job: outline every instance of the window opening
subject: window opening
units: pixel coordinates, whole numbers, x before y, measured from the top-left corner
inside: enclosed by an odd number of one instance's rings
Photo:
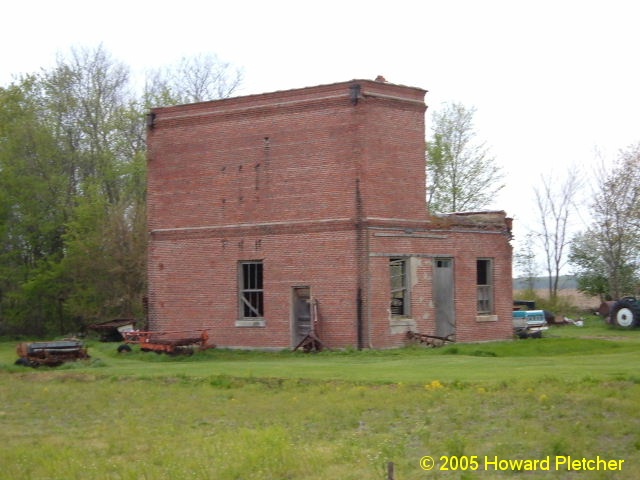
[[[242,262],[240,265],[240,307],[241,317],[253,319],[263,317],[264,313],[263,268],[262,262],[258,261],[252,261],[250,262]]]
[[[479,314],[489,314],[493,313],[493,290],[492,267],[492,261],[489,259],[477,259],[477,308]]]
[[[440,259],[436,260],[436,267],[439,268],[450,268],[451,266],[451,260],[449,259]]]
[[[391,294],[390,309],[392,315],[409,315],[409,295],[407,279],[407,259],[403,258],[391,258],[389,264],[390,268]]]

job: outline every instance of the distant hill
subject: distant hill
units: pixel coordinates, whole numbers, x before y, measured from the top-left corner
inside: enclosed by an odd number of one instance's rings
[[[565,275],[559,277],[559,290],[564,290],[568,289],[572,290],[577,288],[577,280],[575,276],[569,275]],[[531,288],[530,283],[528,278],[517,278],[513,280],[513,289],[517,291],[520,290],[524,290]],[[532,286],[534,290],[548,289],[548,277],[534,277]]]

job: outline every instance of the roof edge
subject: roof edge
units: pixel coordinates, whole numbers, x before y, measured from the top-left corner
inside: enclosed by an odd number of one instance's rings
[[[329,92],[341,90],[343,86],[346,92],[352,85],[359,85],[363,95],[369,95],[373,96],[391,93],[393,97],[402,98],[415,102],[424,102],[424,97],[428,91],[418,87],[412,87],[379,80],[357,79],[326,84],[260,93],[236,96],[193,103],[155,107],[150,110],[156,114],[168,113],[176,110],[189,111],[209,110],[213,105],[238,104],[252,104],[256,106],[262,104],[267,105],[277,101],[285,101],[291,98],[297,98],[312,97]]]

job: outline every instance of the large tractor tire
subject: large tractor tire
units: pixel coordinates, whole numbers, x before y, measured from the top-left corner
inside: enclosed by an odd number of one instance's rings
[[[615,303],[611,311],[611,319],[613,324],[622,328],[632,328],[640,326],[640,302],[633,297],[624,297]]]

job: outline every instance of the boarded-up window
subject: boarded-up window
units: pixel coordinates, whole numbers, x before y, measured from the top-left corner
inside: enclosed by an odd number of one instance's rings
[[[248,261],[246,262],[241,262],[239,266],[240,314],[240,318],[251,319],[262,318],[264,314],[263,268],[262,261]]]
[[[492,259],[477,259],[477,306],[478,314],[493,314],[493,284]]]

